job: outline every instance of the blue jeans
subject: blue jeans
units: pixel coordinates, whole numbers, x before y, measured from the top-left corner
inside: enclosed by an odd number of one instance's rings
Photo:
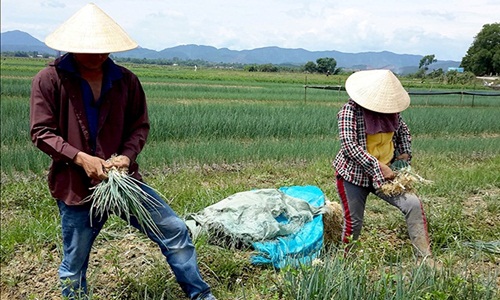
[[[144,230],[139,224],[136,218],[132,216],[130,221],[131,225],[143,232],[153,241],[157,243],[171,268],[180,286],[190,299],[195,299],[200,296],[210,293],[210,286],[203,280],[199,271],[195,249],[185,224],[159,195],[153,189],[141,184],[142,189],[156,199],[162,205],[148,208],[153,219],[162,233],[161,239],[148,230]],[[63,259],[59,269],[59,275],[61,282],[63,296],[72,299],[86,298],[87,286],[86,274],[92,245],[107,220],[106,216],[90,219],[90,205],[67,206],[63,201],[57,201],[61,218],[63,245]]]

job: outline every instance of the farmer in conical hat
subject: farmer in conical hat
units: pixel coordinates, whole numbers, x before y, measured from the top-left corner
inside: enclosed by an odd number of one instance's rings
[[[108,57],[109,53],[134,49],[138,45],[110,17],[94,4],[87,4],[46,38],[45,42],[49,47],[66,53],[37,74],[33,80],[30,101],[30,127],[32,140],[35,145],[52,158],[48,179],[51,194],[57,201],[61,217],[63,244],[63,259],[59,269],[63,296],[72,299],[87,292],[86,274],[92,245],[108,217],[94,218],[90,213],[91,204],[83,201],[91,192],[91,188],[107,177],[103,169],[113,167],[128,168],[130,176],[142,181],[136,159],[145,145],[150,127],[145,94],[138,77],[129,70],[116,64]],[[195,249],[185,224],[155,191],[145,184],[140,186],[144,191],[161,203],[159,207],[149,207],[153,220],[161,231],[161,235],[152,234],[148,228],[142,228],[132,215],[131,224],[147,234],[160,248],[181,287],[190,299],[215,299],[208,284],[203,280],[198,267]],[[105,161],[115,154],[119,155],[110,162]]]
[[[337,114],[340,144],[340,149],[333,162],[333,166],[336,172],[336,183],[344,214],[342,238],[343,242],[349,243],[358,239],[363,225],[364,213],[368,195],[372,193],[399,209],[405,216],[410,238],[415,250],[416,255],[420,257],[427,257],[431,255],[426,219],[420,199],[414,193],[405,193],[394,196],[389,196],[381,192],[382,185],[396,176],[390,165],[409,164],[412,156],[411,149],[411,136],[408,127],[399,114],[410,105],[410,98],[395,75],[390,70],[370,70],[353,73],[346,81],[345,87],[350,99]]]

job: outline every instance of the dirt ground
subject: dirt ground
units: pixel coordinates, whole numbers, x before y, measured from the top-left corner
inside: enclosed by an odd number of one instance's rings
[[[99,299],[112,299],[111,295],[107,294],[106,291],[116,291],[121,280],[120,274],[127,274],[132,277],[139,276],[150,268],[155,262],[163,261],[163,257],[157,246],[145,239],[131,232],[120,239],[109,241],[98,239],[95,244],[92,252],[88,270],[89,283],[96,283],[95,289],[99,291]],[[26,247],[21,247],[14,258],[7,265],[1,266],[1,278],[9,278],[8,282],[2,281],[0,293],[2,300],[26,299],[61,299],[58,281],[58,269],[61,257],[59,249],[43,249],[35,254]],[[165,267],[168,272],[168,267],[165,261]]]

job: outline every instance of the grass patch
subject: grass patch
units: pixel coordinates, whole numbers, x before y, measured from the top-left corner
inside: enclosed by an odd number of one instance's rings
[[[270,267],[250,265],[251,251],[219,248],[203,237],[196,241],[201,271],[219,299],[498,299],[498,255],[484,250],[499,240],[500,154],[499,100],[492,97],[479,101],[471,108],[457,96],[447,98],[415,99],[411,107],[403,113],[413,134],[413,168],[418,174],[435,183],[417,187],[428,217],[432,250],[442,267],[439,271],[415,264],[402,214],[383,201],[371,195],[368,200],[364,227],[361,235],[356,259],[344,258],[342,249],[325,249],[319,264],[279,270]],[[347,98],[344,92],[308,89],[304,99],[304,74],[266,74],[229,70],[200,70],[196,72],[170,67],[130,65],[143,81],[149,101],[152,128],[147,146],[138,158],[146,183],[163,194],[179,216],[187,216],[238,192],[259,188],[274,188],[297,185],[317,185],[330,201],[338,201],[331,162],[339,149],[335,115]],[[61,252],[60,228],[57,206],[50,196],[46,183],[46,174],[50,159],[31,145],[29,136],[28,103],[30,78],[45,64],[47,60],[7,59],[2,61],[1,139],[1,287],[2,296],[11,299],[47,299],[59,297],[57,273]],[[89,279],[92,299],[162,299],[183,298],[182,293],[157,247],[118,217],[111,217],[96,241],[90,258]],[[308,75],[308,84],[337,85],[346,78]]]

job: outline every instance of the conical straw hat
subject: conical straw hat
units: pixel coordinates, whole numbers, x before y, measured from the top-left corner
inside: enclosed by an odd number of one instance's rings
[[[396,76],[390,70],[370,70],[366,71],[360,71],[353,74],[347,78],[345,85],[346,91],[351,99],[361,106],[369,110],[382,113],[396,113],[405,110],[410,104],[410,97]]]
[[[45,39],[45,44],[54,49],[67,52],[78,53],[107,53],[125,51],[136,48],[138,44],[130,38],[120,26],[104,12],[91,2],[78,11]]]

